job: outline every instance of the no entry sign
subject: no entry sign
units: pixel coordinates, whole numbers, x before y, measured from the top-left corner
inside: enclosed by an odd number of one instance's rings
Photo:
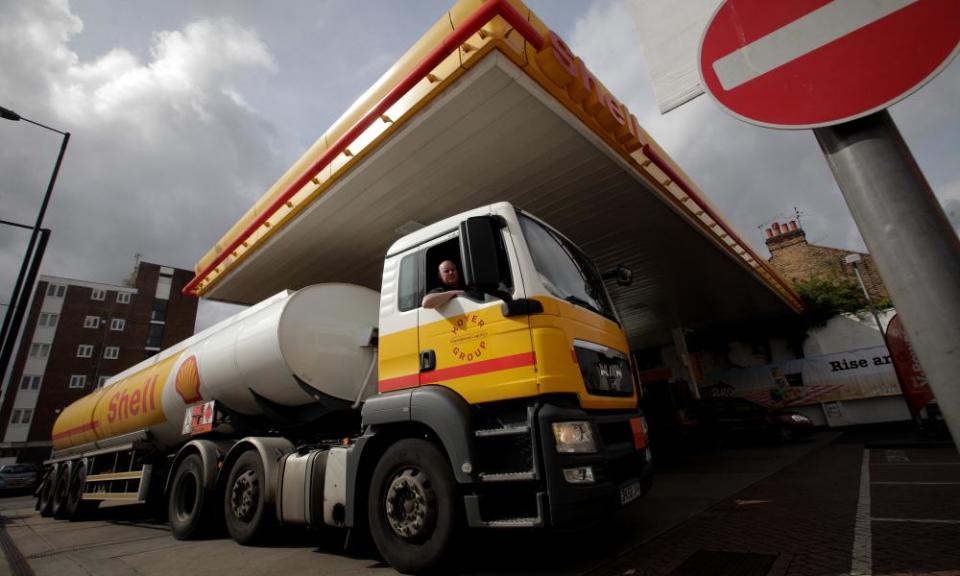
[[[852,120],[889,106],[919,88],[947,65],[960,48],[960,0],[727,0],[720,5],[705,29],[699,52],[699,67],[703,86],[722,107],[735,116],[752,123],[775,128],[815,128]]]

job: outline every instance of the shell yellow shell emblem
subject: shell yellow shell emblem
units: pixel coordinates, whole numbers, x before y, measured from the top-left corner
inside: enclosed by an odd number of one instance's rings
[[[175,389],[187,405],[203,400],[200,391],[200,382],[196,358],[195,356],[190,356],[179,368],[175,380]]]

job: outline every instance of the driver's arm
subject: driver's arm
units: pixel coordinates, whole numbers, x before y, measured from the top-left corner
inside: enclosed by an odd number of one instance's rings
[[[452,290],[443,292],[427,294],[422,301],[422,308],[435,309],[445,304],[454,298],[464,294],[463,290]]]

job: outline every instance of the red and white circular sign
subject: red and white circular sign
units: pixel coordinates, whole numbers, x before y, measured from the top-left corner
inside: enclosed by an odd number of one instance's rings
[[[888,107],[918,89],[943,69],[960,50],[960,0],[725,0],[712,16],[701,39],[698,61],[702,84],[710,95],[731,114],[750,123],[776,128],[814,128],[848,121]]]

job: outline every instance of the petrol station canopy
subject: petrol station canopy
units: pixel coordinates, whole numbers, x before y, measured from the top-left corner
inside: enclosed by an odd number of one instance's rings
[[[634,270],[633,285],[610,289],[634,349],[670,342],[670,329],[714,330],[751,321],[773,320],[790,316],[802,308],[798,295],[731,228],[698,188],[640,126],[631,112],[592,75],[587,66],[521,2],[505,0],[461,0],[445,15],[299,159],[196,265],[197,275],[186,290],[214,300],[251,304],[280,291],[322,282],[351,282],[379,290],[384,256],[393,241],[419,227],[469,209],[505,200],[551,224],[579,245],[604,271],[622,264]]]

